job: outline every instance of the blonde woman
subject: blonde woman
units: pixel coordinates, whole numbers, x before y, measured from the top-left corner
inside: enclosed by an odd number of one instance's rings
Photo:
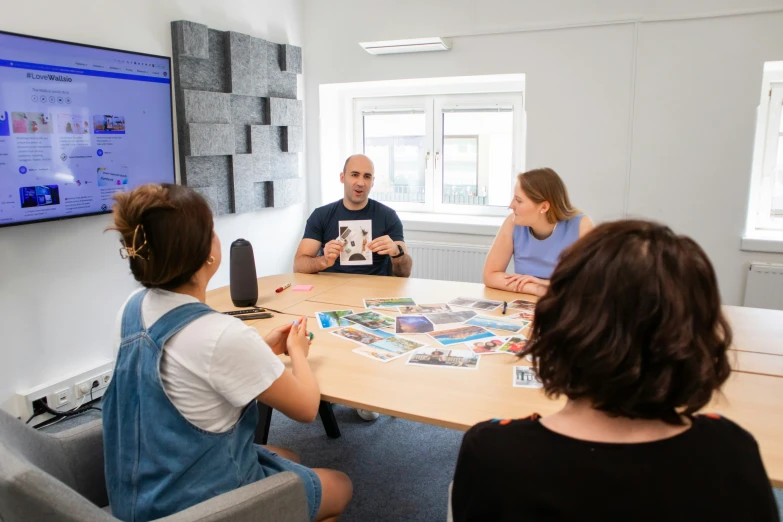
[[[504,222],[495,239],[485,262],[483,274],[484,283],[487,287],[541,296],[545,294],[549,285],[549,279],[556,265],[561,252],[594,228],[591,219],[572,206],[565,185],[555,171],[549,168],[542,168],[528,171],[519,175],[514,191],[514,197],[509,206],[513,212]],[[513,255],[515,274],[507,274],[506,269]]]

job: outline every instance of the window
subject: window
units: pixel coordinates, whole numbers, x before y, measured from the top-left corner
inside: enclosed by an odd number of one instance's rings
[[[755,150],[746,235],[749,238],[778,239],[783,238],[783,117],[783,63],[779,62],[765,63],[762,99],[759,108]]]
[[[399,210],[456,214],[491,215],[506,215],[516,174],[523,170],[524,134],[523,93],[501,93],[424,96],[400,96],[381,98],[357,98],[354,102],[354,152],[364,153],[373,160],[376,170],[376,180],[371,196]]]

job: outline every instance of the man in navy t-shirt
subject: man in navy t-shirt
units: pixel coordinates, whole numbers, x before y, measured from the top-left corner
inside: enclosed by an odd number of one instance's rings
[[[348,158],[339,177],[344,186],[344,199],[316,208],[307,221],[303,238],[297,250],[294,263],[294,271],[304,273],[337,272],[406,277],[410,276],[412,261],[404,242],[402,223],[394,210],[379,202],[368,198],[374,183],[374,166],[371,160],[363,155],[355,155]],[[341,239],[338,221],[372,220],[372,240],[366,247],[373,252],[373,263],[365,265],[341,265],[340,254],[346,247],[345,241]]]

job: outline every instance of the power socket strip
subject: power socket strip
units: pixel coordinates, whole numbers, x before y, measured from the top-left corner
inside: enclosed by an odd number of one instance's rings
[[[113,376],[114,360],[107,361],[84,371],[73,373],[48,382],[27,390],[17,392],[12,401],[14,411],[9,412],[25,421],[33,415],[33,401],[44,398],[52,409],[66,411],[70,410],[90,400],[90,394],[92,390],[92,399],[98,399],[103,395]],[[31,427],[52,417],[46,413],[38,416],[30,423]],[[99,383],[96,387],[92,387],[95,382]]]

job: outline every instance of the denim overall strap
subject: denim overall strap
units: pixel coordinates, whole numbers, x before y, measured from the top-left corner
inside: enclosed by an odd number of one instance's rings
[[[154,344],[161,349],[166,342],[183,328],[192,322],[208,314],[217,312],[205,304],[200,302],[198,303],[190,303],[179,306],[169,311],[156,321],[148,331],[148,334]]]
[[[141,310],[142,303],[148,291],[146,288],[142,291],[138,292],[131,296],[126,305],[123,313],[121,325],[121,339],[124,340],[132,336],[144,331],[144,327]]]

